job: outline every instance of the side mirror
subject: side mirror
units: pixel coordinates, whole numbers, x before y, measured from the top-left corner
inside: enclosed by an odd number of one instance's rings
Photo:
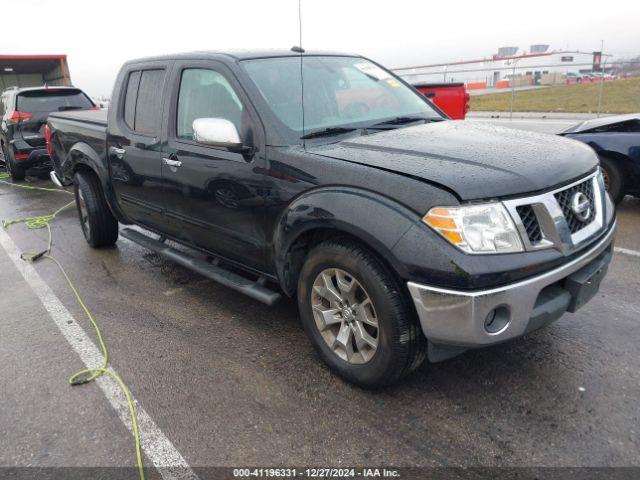
[[[194,120],[192,125],[194,133],[194,139],[199,143],[211,146],[223,147],[237,151],[242,149],[243,145],[235,125],[229,120],[221,118],[199,118]]]

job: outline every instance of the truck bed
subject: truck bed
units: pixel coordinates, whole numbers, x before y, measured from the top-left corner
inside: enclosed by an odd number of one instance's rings
[[[72,120],[89,123],[97,125],[101,125],[106,127],[107,123],[108,110],[104,109],[98,110],[85,110],[50,113],[49,118],[56,118]]]

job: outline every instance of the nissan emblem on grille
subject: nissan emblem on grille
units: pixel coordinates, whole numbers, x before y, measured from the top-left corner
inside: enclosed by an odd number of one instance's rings
[[[591,205],[589,200],[587,196],[580,191],[576,191],[573,195],[571,199],[571,209],[576,218],[585,223],[589,218],[591,214]]]
[[[538,250],[548,248],[554,248],[565,254],[573,253],[587,239],[597,234],[603,227],[603,199],[604,185],[596,172],[571,184],[551,191],[531,196],[504,200],[503,203],[515,221],[526,250]]]

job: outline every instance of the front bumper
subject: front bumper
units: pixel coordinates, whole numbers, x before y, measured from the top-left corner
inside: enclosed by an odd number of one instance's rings
[[[616,227],[615,221],[604,236],[584,254],[555,269],[519,282],[489,290],[471,291],[461,291],[445,289],[408,282],[408,287],[419,317],[422,329],[434,350],[441,346],[439,353],[433,355],[432,360],[443,359],[470,348],[480,347],[502,342],[525,334],[557,319],[567,311],[574,311],[591,298],[596,291],[610,261],[613,240]]]

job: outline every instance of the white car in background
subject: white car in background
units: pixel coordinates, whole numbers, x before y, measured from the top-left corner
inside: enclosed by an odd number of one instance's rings
[[[105,98],[99,98],[91,97],[92,101],[100,108],[103,109],[107,109],[109,108],[110,100]]]

